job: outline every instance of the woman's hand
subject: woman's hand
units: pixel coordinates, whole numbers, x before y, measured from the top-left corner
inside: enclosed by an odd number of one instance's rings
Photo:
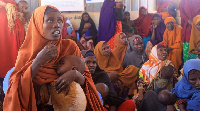
[[[85,78],[84,77],[79,71],[75,70],[71,70],[67,72],[62,75],[57,79],[56,78],[55,85],[55,91],[56,89],[57,93],[60,93],[64,88],[65,90],[65,95],[67,95],[69,90],[69,85],[74,81],[78,83],[82,86],[84,86],[85,82]]]
[[[35,59],[41,64],[43,64],[53,58],[57,56],[57,53],[58,51],[56,46],[52,44],[45,46],[37,55]]]

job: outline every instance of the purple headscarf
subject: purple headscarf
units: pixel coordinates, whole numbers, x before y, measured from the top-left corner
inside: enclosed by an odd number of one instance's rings
[[[106,42],[110,40],[114,35],[116,30],[116,18],[114,12],[114,7],[116,4],[115,0],[111,1],[109,0],[105,0],[101,9],[99,22],[98,37],[97,42],[102,41],[106,41]]]
[[[165,31],[166,27],[164,23],[164,20],[162,19],[162,15],[158,13],[157,13],[155,14],[154,14],[152,19],[153,21],[154,17],[158,17],[161,18],[161,22],[160,23],[155,30],[155,40],[153,40],[151,39],[150,41],[152,44],[154,46],[163,41],[163,35]]]

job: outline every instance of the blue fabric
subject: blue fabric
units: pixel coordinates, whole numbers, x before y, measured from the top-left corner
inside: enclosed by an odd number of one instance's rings
[[[192,87],[193,86],[189,83],[188,79],[188,75],[189,71],[193,70],[194,69],[200,71],[200,60],[198,59],[192,59],[190,60],[189,60],[184,64],[183,71],[184,74],[182,79],[178,82],[175,84],[175,88],[172,89],[172,93],[174,93],[178,98],[186,100],[188,104],[187,105],[187,109],[196,110],[200,110],[200,91]]]
[[[103,106],[103,100],[101,94],[97,91],[102,104]]]
[[[85,34],[85,36],[90,37],[88,36],[92,36],[92,31],[93,30],[89,29],[88,30]]]
[[[14,67],[10,69],[7,73],[4,79],[3,84],[3,90],[6,95],[6,92],[9,86],[9,78],[14,69]]]
[[[70,34],[72,34],[72,29],[69,25],[69,27],[67,27],[67,32],[68,36]]]
[[[106,42],[110,40],[114,35],[116,30],[116,19],[114,11],[114,7],[116,4],[116,2],[115,1],[105,0],[101,9],[99,23],[99,29],[97,42],[102,41],[106,41]]]
[[[144,50],[145,50],[147,43],[151,38],[151,36],[146,36],[148,37],[143,37]]]

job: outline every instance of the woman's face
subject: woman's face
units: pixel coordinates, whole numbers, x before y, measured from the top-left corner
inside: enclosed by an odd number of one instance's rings
[[[110,48],[108,44],[106,43],[105,42],[102,46],[102,52],[104,56],[109,56],[111,51],[110,52]]]
[[[142,15],[145,15],[143,16],[147,15],[147,10],[143,8],[141,10]]]
[[[160,47],[162,48],[157,49],[157,53],[158,59],[162,61],[166,60],[167,56],[167,49],[164,47]]]
[[[86,23],[89,19],[89,15],[85,14],[84,16],[83,14],[83,19]]]
[[[124,17],[124,19],[128,20],[130,18],[130,14],[125,14]]]
[[[47,14],[44,17],[43,27],[44,37],[46,39],[53,41],[59,40],[62,33],[63,26],[63,22],[61,14],[58,12],[51,12]]]
[[[153,24],[155,25],[159,25],[161,20],[159,17],[154,17],[153,20]]]
[[[167,29],[171,31],[174,29],[174,22],[168,22],[166,25]]]
[[[87,66],[91,74],[93,74],[95,72],[97,65],[95,56],[89,56],[84,59],[85,63]]]
[[[122,45],[127,45],[128,44],[128,40],[126,35],[127,34],[123,33],[119,35],[119,40]]]
[[[200,20],[196,25],[197,28],[200,32]]]
[[[187,74],[189,74],[188,77],[189,75],[188,79],[189,83],[193,86],[192,87],[198,90],[200,90],[200,71],[196,70],[192,70]]]
[[[134,44],[134,49],[138,52],[142,53],[143,51],[143,44],[142,40],[137,40],[133,42]]]

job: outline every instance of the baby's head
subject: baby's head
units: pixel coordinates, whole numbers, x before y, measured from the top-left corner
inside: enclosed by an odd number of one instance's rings
[[[173,66],[169,66],[171,65],[167,66],[163,66],[161,69],[160,74],[161,72],[160,77],[162,79],[169,79],[173,76],[174,70],[173,71]]]
[[[82,58],[74,55],[67,55],[65,56],[60,60],[57,70],[58,75],[61,75],[68,71],[72,70],[76,70],[80,72],[82,75],[84,72],[85,68],[85,64]]]
[[[84,29],[90,29],[91,28],[91,24],[89,23],[85,23],[84,25]]]
[[[158,100],[162,103],[166,105],[173,105],[176,101],[176,96],[172,93],[167,90],[163,90],[159,92],[158,96]]]

